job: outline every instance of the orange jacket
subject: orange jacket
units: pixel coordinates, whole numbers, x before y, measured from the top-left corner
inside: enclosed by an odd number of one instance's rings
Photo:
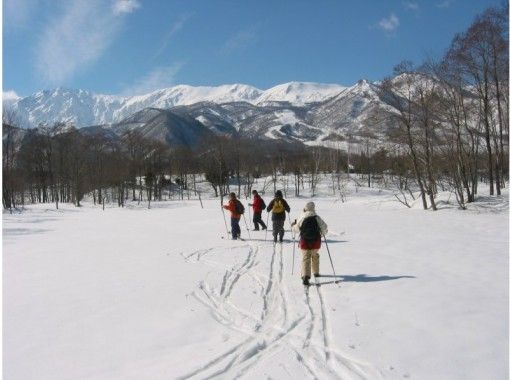
[[[223,205],[223,208],[230,211],[231,213],[231,218],[238,219],[242,218],[241,217],[241,215],[236,213],[236,206],[235,201],[237,200],[230,199],[228,205]]]

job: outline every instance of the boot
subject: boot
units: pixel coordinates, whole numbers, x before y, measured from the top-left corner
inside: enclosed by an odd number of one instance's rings
[[[311,278],[308,276],[304,276],[302,279],[303,285],[308,286],[310,285],[309,279]]]

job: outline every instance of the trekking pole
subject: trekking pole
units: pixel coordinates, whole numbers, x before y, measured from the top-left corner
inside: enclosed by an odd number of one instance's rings
[[[251,206],[249,206],[248,209],[249,215],[250,225],[252,225],[251,209]]]
[[[267,241],[267,234],[269,226],[268,225],[269,216],[269,212],[267,212],[266,224],[266,228],[265,237],[264,241]]]
[[[293,246],[292,261],[292,267],[291,274],[293,275],[294,264],[295,256],[295,243],[296,243],[294,231],[293,232],[292,226],[290,214],[290,212],[287,212],[289,220],[290,230],[293,242]]]
[[[251,241],[251,237],[249,229],[244,215],[243,213],[242,217],[243,215],[243,219],[245,223],[245,227],[246,226],[249,238]]]
[[[227,235],[231,233],[230,232],[229,233],[228,228],[225,215],[223,207],[222,208],[222,212],[225,225],[227,233]]]
[[[293,245],[292,262],[292,268],[291,275],[293,275],[294,266],[295,254],[296,241],[293,235]]]
[[[324,243],[325,241],[326,246],[330,261],[335,278],[337,277],[335,271],[332,260],[328,244],[327,245],[327,241],[326,238],[324,234],[322,234],[322,235],[324,239]]]
[[[290,213],[291,212],[287,212],[288,218],[289,220],[290,232],[294,239],[294,234],[292,228]]]

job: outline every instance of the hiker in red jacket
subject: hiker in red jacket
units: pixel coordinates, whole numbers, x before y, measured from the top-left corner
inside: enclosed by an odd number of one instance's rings
[[[258,231],[259,229],[259,224],[261,225],[262,229],[263,230],[268,229],[266,225],[263,221],[261,217],[262,210],[265,209],[266,206],[264,201],[260,196],[256,190],[252,190],[253,199],[253,203],[249,203],[248,205],[253,207],[253,222],[255,227],[254,230]]]

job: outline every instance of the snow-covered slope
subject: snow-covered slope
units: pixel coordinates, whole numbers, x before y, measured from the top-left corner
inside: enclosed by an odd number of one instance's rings
[[[121,136],[126,132],[130,130],[136,129],[141,136],[164,143],[175,146],[186,146],[190,147],[194,146],[213,133],[197,120],[185,114],[181,115],[166,109],[150,108],[145,108],[126,119],[121,123],[111,125],[110,130]]]
[[[281,102],[285,101],[295,105],[303,105],[307,103],[320,102],[337,95],[346,88],[335,84],[324,84],[305,82],[291,82],[284,84],[278,85],[263,92],[256,100],[256,104],[264,104],[270,102]]]
[[[130,202],[124,209],[108,204],[106,210],[87,201],[81,208],[61,204],[58,211],[48,204],[26,207],[23,212],[3,215],[3,377],[10,380],[53,379],[306,379],[444,379],[453,380],[508,379],[508,196],[482,198],[463,212],[444,202],[437,213],[403,207],[388,191],[348,185],[347,202],[341,202],[328,189],[329,179],[323,178],[321,194],[313,198],[319,214],[328,224],[328,246],[335,272],[334,276],[325,245],[320,250],[321,287],[304,290],[300,280],[300,254],[287,231],[283,245],[264,240],[265,231],[247,231],[242,223],[243,242],[220,239],[227,236],[217,200],[202,193],[202,209],[199,200],[152,202],[150,211],[145,203]],[[293,219],[310,197],[304,191],[300,198],[288,198]],[[267,178],[261,178],[253,187],[260,190]],[[199,181],[204,190],[211,187]],[[262,195],[268,203],[270,194]],[[332,282],[341,279],[340,287]]]
[[[311,116],[310,123],[330,133],[355,134],[366,132],[384,133],[386,128],[382,125],[374,125],[375,115],[382,109],[390,107],[381,99],[379,92],[379,87],[375,84],[365,80],[361,80],[353,86],[346,89],[336,96],[319,105],[315,109]]]
[[[181,85],[165,89],[155,91],[145,95],[131,97],[126,99],[122,106],[113,113],[113,121],[119,121],[142,109],[147,107],[167,109],[176,106],[185,105],[189,105],[200,102],[207,101],[218,103],[234,102],[236,101],[255,102],[263,91],[251,86],[238,84],[232,85],[224,85],[216,87],[210,87],[202,86],[196,87],[185,85]]]

